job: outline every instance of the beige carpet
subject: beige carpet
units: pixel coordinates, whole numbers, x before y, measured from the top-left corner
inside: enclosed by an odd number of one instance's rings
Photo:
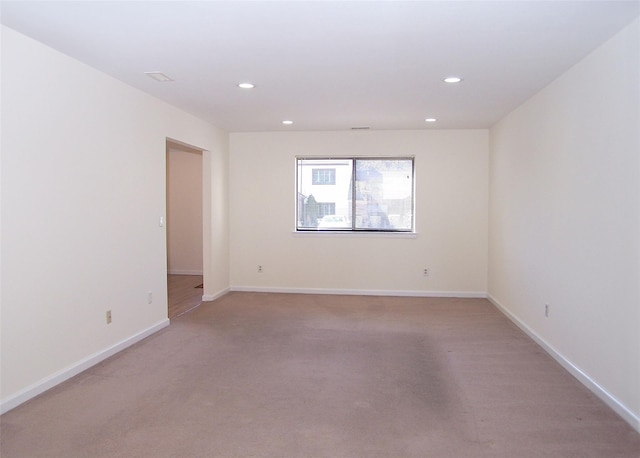
[[[1,417],[1,457],[426,457],[640,457],[640,436],[537,346],[485,300],[231,293],[215,302],[204,304],[172,322],[170,327]]]

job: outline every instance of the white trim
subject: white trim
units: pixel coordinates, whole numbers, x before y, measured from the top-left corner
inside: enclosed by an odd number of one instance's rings
[[[305,294],[347,295],[383,296],[420,297],[446,297],[469,298],[487,298],[486,292],[472,291],[409,291],[387,290],[364,290],[342,289],[306,288],[270,287],[238,286],[231,286],[230,291],[247,292],[265,292],[270,293]]]
[[[149,336],[159,331],[169,325],[169,319],[165,319],[152,326],[112,346],[81,360],[69,367],[61,370],[31,385],[2,401],[0,405],[0,414],[3,414],[25,402],[84,371],[132,345]]]
[[[530,337],[571,374],[580,382],[584,385],[628,423],[640,434],[640,417],[633,412],[621,402],[601,386],[586,373],[563,355],[536,333],[492,296],[489,293],[486,298],[499,310]]]
[[[230,288],[226,288],[212,295],[204,294],[202,297],[202,301],[213,301],[221,297],[230,292]]]
[[[200,270],[172,270],[167,272],[168,274],[173,275],[198,275],[202,276],[204,271]]]

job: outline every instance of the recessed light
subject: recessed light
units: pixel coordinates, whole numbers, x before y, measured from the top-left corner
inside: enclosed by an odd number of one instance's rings
[[[283,119],[282,124],[286,125],[290,125],[293,124],[293,121],[289,120],[284,120]]]
[[[427,118],[426,117],[425,122],[432,123],[437,121],[437,118]]]
[[[243,89],[251,89],[255,87],[255,85],[251,83],[246,82],[244,83],[239,83],[238,86],[239,87]]]
[[[162,72],[156,71],[152,72],[144,72],[145,74],[146,75],[155,80],[159,82],[169,82],[174,81],[174,80]]]
[[[458,77],[448,77],[443,79],[443,81],[447,83],[458,83],[462,81],[462,78]]]

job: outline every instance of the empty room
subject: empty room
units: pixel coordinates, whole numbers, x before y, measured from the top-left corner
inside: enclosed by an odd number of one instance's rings
[[[8,457],[640,457],[640,1],[1,1],[0,243],[0,456]]]

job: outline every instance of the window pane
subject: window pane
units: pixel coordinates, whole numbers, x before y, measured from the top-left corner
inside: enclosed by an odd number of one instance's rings
[[[350,188],[353,163],[353,159],[297,159],[297,229],[304,229],[343,230],[351,228],[351,222],[349,217],[351,210]]]
[[[382,230],[412,230],[413,159],[387,160],[370,159],[364,160],[356,159],[356,184],[355,195],[356,201],[355,210],[356,214],[355,223],[355,229]]]

